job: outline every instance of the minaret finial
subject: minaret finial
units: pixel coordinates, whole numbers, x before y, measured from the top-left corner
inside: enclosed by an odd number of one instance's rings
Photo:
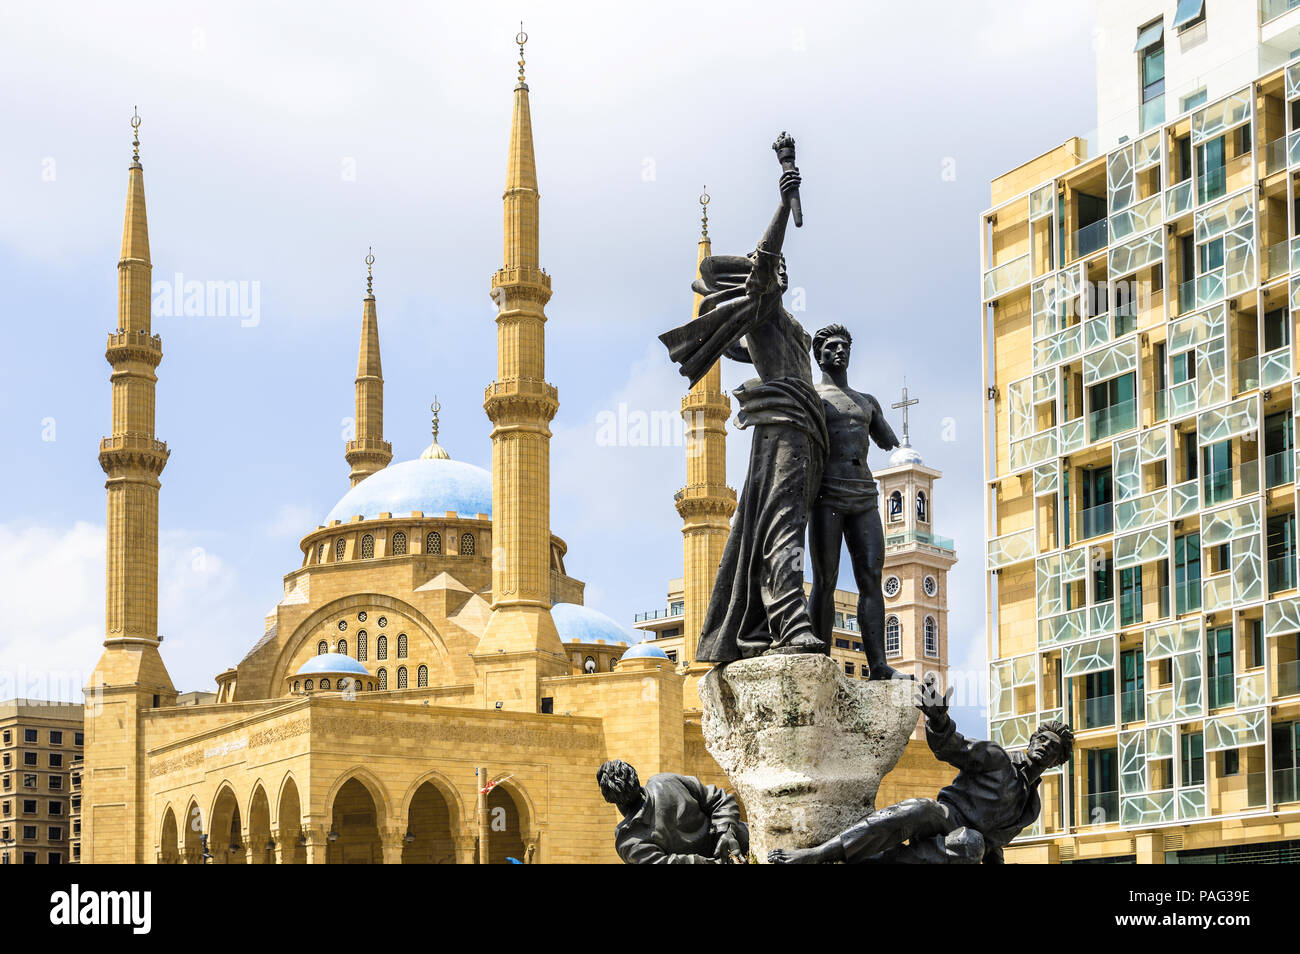
[[[516,42],[519,47],[519,59],[518,64],[519,68],[518,85],[525,85],[525,66],[524,47],[528,40],[528,35],[523,28],[523,22],[521,19],[520,24],[520,30],[516,37]]]
[[[437,442],[439,431],[439,414],[441,407],[435,394],[434,400],[430,407],[432,414],[432,434],[434,442]]]
[[[368,254],[365,259],[367,266],[367,297],[373,297],[373,288],[372,284],[373,280],[372,269],[375,259],[372,246],[368,250]]]
[[[707,210],[707,206],[712,198],[707,192],[707,186],[704,186],[704,190],[699,197],[699,202],[702,209],[702,239],[708,239],[708,233],[707,229],[708,225]]]
[[[138,107],[133,105],[133,115],[130,121],[133,131],[133,163],[138,165],[140,161],[139,154],[139,144],[138,131],[142,121],[138,114]]]
[[[901,446],[906,447],[910,447],[908,414],[908,408],[919,403],[919,399],[913,398],[909,399],[908,394],[908,390],[904,379],[901,400],[891,404],[891,408],[898,409],[902,409],[903,415],[903,433]]]

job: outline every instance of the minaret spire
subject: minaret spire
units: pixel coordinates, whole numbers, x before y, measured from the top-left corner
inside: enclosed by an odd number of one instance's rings
[[[111,434],[99,443],[99,462],[107,477],[106,628],[103,653],[85,690],[87,739],[84,795],[87,807],[83,829],[86,863],[144,862],[143,781],[140,759],[140,712],[174,704],[177,694],[159,652],[158,613],[158,515],[160,475],[168,460],[168,448],[155,437],[156,370],[162,359],[161,338],[151,332],[151,264],[142,167],[139,157],[139,114],[132,115],[133,141],[118,279],[118,328],[108,336],[105,356],[112,368]]]
[[[730,414],[730,398],[721,390],[720,363],[715,363],[681,401],[681,412],[686,424],[686,484],[676,495],[675,506],[683,521],[684,646],[681,660],[687,670],[686,707],[695,709],[694,696],[698,678],[711,668],[711,664],[695,664],[695,654],[706,610],[737,501],[735,491],[726,485],[726,421]],[[711,254],[707,210],[710,198],[706,188],[700,196],[701,232],[698,242],[697,268]],[[701,297],[697,292],[694,297],[692,317],[698,317]]]
[[[567,672],[569,665],[550,613],[549,423],[558,409],[558,391],[545,381],[545,305],[551,296],[550,278],[540,267],[539,204],[528,86],[523,77],[523,47],[529,37],[521,30],[516,39],[520,47],[520,75],[515,86],[504,203],[503,266],[492,278],[491,296],[497,305],[498,361],[497,380],[486,389],[484,408],[493,425],[493,613],[475,654],[485,685],[496,685],[504,677],[522,681],[508,706],[536,712],[540,705],[540,677]]]
[[[383,383],[376,306],[373,290],[373,266],[375,258],[371,248],[365,260],[367,267],[367,293],[363,303],[363,315],[357,374],[355,381],[355,439],[346,443],[345,458],[351,469],[350,474],[351,485],[355,486],[367,477],[388,465],[392,458],[392,445],[383,439]]]

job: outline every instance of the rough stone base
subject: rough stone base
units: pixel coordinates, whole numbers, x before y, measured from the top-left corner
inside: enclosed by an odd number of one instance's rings
[[[871,682],[848,679],[833,660],[823,655],[774,655],[739,661],[712,670],[701,680],[702,728],[707,749],[727,775],[746,812],[753,855],[764,864],[771,848],[812,847],[843,831],[872,812],[880,781],[899,760],[920,715],[914,703],[914,682],[904,680]]]

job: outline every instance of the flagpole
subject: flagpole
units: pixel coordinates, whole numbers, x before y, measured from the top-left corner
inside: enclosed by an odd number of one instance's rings
[[[479,864],[484,865],[489,864],[489,842],[490,820],[487,805],[488,777],[486,767],[481,766],[476,769],[478,784],[479,850]]]

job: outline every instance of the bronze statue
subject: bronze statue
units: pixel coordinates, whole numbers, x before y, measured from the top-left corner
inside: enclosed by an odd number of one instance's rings
[[[739,807],[734,797],[722,789],[705,785],[694,777],[665,773],[654,775],[642,786],[634,768],[622,760],[608,760],[597,771],[597,780],[605,800],[617,806],[624,817],[615,831],[616,851],[626,864],[710,864],[743,863],[749,851],[748,827],[740,820]]]
[[[829,452],[809,526],[809,544],[814,580],[809,601],[810,612],[817,635],[829,645],[834,621],[834,594],[838,578],[842,541],[847,545],[859,594],[857,615],[871,679],[890,679],[900,674],[887,664],[884,643],[884,606],[881,584],[884,556],[884,536],[878,508],[879,492],[866,460],[872,441],[883,450],[891,450],[900,444],[875,397],[850,388],[846,378],[853,338],[844,326],[835,323],[819,330],[813,338],[813,356],[824,374],[816,389],[821,399],[829,437]]]
[[[1025,752],[1009,753],[993,742],[966,739],[958,733],[948,711],[952,688],[938,700],[934,674],[929,674],[920,690],[918,705],[926,717],[927,740],[936,757],[960,769],[956,779],[933,799],[909,799],[876,812],[836,837],[814,848],[771,851],[768,862],[781,864],[852,863],[959,863],[980,860],[986,864],[1003,862],[1003,847],[1038,817],[1041,807],[1038,790],[1043,771],[1069,762],[1074,736],[1069,726],[1057,721],[1044,722],[1032,734]]]
[[[740,405],[737,424],[754,428],[747,476],[708,606],[697,651],[697,660],[720,663],[772,653],[824,652],[828,647],[815,633],[804,592],[804,552],[806,528],[829,444],[821,401],[814,386],[809,359],[810,336],[780,302],[788,283],[782,249],[788,217],[802,181],[793,163],[793,141],[784,135],[774,146],[782,160],[779,207],[755,251],[748,256],[718,255],[705,258],[692,288],[702,297],[698,318],[659,337],[693,386],[722,355],[753,365],[759,376],[734,390]]]

